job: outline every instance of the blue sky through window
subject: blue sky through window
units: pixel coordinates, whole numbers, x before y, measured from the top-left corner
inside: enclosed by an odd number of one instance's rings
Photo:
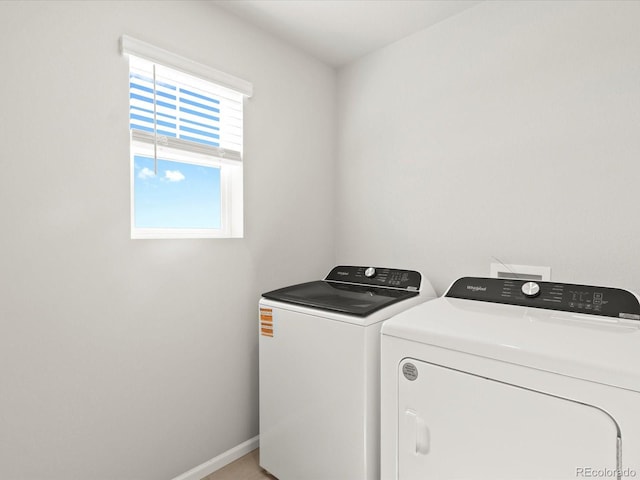
[[[142,156],[134,156],[134,208],[135,228],[176,228],[217,229],[221,228],[221,213],[220,168],[190,164],[159,159],[157,163],[157,174],[154,174],[154,159]]]

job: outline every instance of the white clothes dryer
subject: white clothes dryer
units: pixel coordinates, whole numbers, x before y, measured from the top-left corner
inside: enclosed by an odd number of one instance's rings
[[[436,296],[431,284],[416,271],[373,267],[337,266],[324,279],[291,286],[265,293],[259,301],[259,360],[260,466],[281,480],[379,480],[380,401],[379,397],[380,329],[383,321],[400,312]]]
[[[444,296],[401,313],[383,324],[381,335],[381,480],[504,480],[527,479],[544,480],[594,478],[619,479],[640,477],[640,304],[637,295],[622,289],[552,282],[467,277],[455,281]]]

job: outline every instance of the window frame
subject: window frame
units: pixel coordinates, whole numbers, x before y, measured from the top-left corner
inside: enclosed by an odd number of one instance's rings
[[[243,139],[239,146],[240,152],[206,145],[201,145],[172,137],[168,137],[131,128],[131,122],[129,118],[130,174],[130,226],[132,239],[187,239],[240,238],[244,237],[243,204]],[[159,228],[135,227],[135,159],[138,155],[154,159],[215,168],[219,168],[220,176],[220,228],[198,228],[164,227]],[[210,83],[219,88],[230,90],[234,96],[240,97],[239,104],[244,113],[244,99],[252,95],[252,85],[245,81],[189,60],[127,36],[122,36],[121,41],[121,52],[131,57],[135,57],[173,71],[179,76],[186,74],[197,79],[197,81]],[[132,71],[131,62],[128,63],[128,76]],[[244,135],[243,122],[241,124]]]

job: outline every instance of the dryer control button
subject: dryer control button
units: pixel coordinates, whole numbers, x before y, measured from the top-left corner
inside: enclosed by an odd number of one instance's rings
[[[528,282],[522,285],[522,292],[526,297],[531,298],[537,297],[540,293],[540,285],[535,282]]]
[[[368,278],[372,278],[376,275],[376,271],[375,268],[371,267],[368,267],[364,272],[366,277]]]

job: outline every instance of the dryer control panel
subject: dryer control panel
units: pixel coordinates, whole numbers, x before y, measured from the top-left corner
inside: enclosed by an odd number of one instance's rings
[[[421,283],[421,275],[418,271],[385,268],[381,267],[353,266],[337,266],[328,274],[325,280],[353,284],[395,288],[411,291],[419,291]]]
[[[640,321],[640,303],[636,295],[626,290],[615,288],[552,282],[474,277],[465,277],[455,281],[444,296],[448,297],[514,305],[604,316]]]

